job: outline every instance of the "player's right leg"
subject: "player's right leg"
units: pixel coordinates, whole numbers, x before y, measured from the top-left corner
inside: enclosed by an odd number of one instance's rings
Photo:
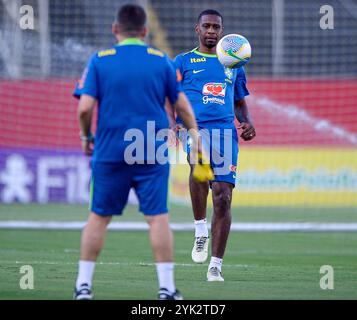
[[[183,141],[185,151],[187,152],[187,158],[190,165],[190,172],[189,183],[190,195],[194,219],[195,234],[193,247],[191,253],[191,257],[194,262],[199,263],[204,263],[207,259],[208,255],[209,237],[206,215],[207,205],[207,199],[209,191],[209,182],[198,182],[193,178],[193,174],[194,164],[190,164],[190,140],[189,138]],[[203,144],[206,150],[209,145],[209,136],[208,132],[200,131]]]
[[[174,278],[173,248],[173,235],[169,225],[169,216],[167,212],[162,214],[154,215],[144,215],[149,225],[149,235],[157,270],[159,285],[158,300],[181,300],[183,299],[180,293],[176,288]]]
[[[209,182],[198,182],[193,179],[192,175],[193,169],[193,165],[191,165],[191,173],[189,179],[189,186],[192,206],[194,217],[195,237],[193,247],[191,254],[192,260],[197,263],[203,263],[207,260],[208,254],[209,238],[206,215],[207,205],[207,198],[209,190]]]

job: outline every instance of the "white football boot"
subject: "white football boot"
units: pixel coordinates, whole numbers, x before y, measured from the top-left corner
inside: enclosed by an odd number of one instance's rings
[[[91,287],[86,283],[82,283],[79,288],[75,288],[74,291],[73,299],[76,300],[91,300],[93,299],[93,295]]]
[[[224,281],[224,278],[223,278],[220,270],[216,267],[210,267],[207,273],[207,281]]]
[[[194,244],[191,255],[192,256],[192,260],[196,263],[203,263],[207,260],[208,254],[209,237],[206,237],[202,236],[200,237],[196,237],[194,243]]]

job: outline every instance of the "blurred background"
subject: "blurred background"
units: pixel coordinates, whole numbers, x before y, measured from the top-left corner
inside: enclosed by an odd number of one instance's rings
[[[179,53],[191,50],[198,44],[194,29],[198,13],[212,7],[224,16],[225,34],[234,33],[242,34],[251,42],[253,58],[245,68],[251,95],[247,99],[258,137],[250,143],[241,142],[239,155],[238,182],[234,193],[233,206],[237,213],[236,221],[279,221],[356,222],[357,216],[357,3],[353,1],[329,0],[333,15],[326,21],[325,1],[315,0],[263,0],[180,1],[149,0],[136,2],[144,6],[148,13],[150,30],[149,43],[165,51],[173,58]],[[114,42],[111,27],[117,8],[128,1],[96,0],[0,0],[0,219],[46,219],[51,212],[61,213],[58,219],[76,219],[84,217],[89,199],[89,187],[90,172],[87,159],[81,154],[76,113],[77,101],[71,96],[76,80],[79,79],[88,59],[94,51],[112,46]],[[189,206],[188,165],[174,165],[172,169],[170,198],[175,208]],[[31,5],[34,13],[34,30],[21,28],[19,21],[25,15],[19,11],[23,5]],[[192,221],[191,211],[186,208],[180,216],[172,212],[174,221]]]

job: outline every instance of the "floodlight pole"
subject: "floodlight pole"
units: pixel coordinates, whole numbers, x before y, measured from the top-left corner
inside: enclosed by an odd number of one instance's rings
[[[284,66],[283,62],[284,52],[284,0],[273,0],[272,7],[272,72],[274,76],[278,76],[284,74]]]
[[[40,46],[41,68],[41,74],[43,78],[49,76],[51,68],[51,60],[50,39],[50,35],[49,12],[49,0],[38,0],[39,16],[39,26]]]
[[[22,50],[22,31],[19,26],[17,21],[19,9],[21,4],[20,0],[10,1],[3,0],[4,12],[4,24],[3,22],[4,29],[0,31],[0,54],[4,62],[7,72],[11,78],[16,79],[20,79],[22,76]],[[12,34],[12,45],[9,46],[8,38]]]

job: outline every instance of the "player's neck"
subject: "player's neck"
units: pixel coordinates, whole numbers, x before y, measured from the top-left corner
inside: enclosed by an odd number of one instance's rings
[[[197,49],[198,52],[205,54],[210,54],[215,55],[216,53],[216,46],[212,48],[208,48],[200,44],[198,48]]]
[[[119,44],[124,42],[133,41],[141,42],[145,42],[145,39],[143,37],[137,36],[129,36],[117,35],[116,37]]]

